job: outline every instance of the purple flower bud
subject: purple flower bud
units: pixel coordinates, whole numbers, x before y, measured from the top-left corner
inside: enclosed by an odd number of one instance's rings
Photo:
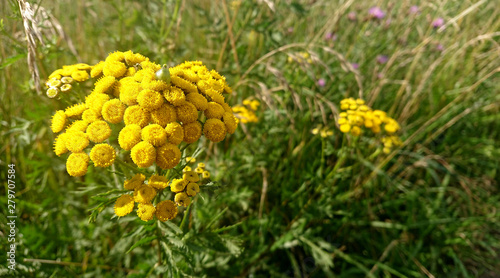
[[[418,6],[414,5],[410,7],[409,12],[411,14],[416,14],[420,13],[419,8]]]
[[[443,45],[439,43],[436,47],[436,50],[441,51],[443,51],[444,50],[444,46]]]
[[[369,14],[372,18],[381,19],[385,17],[385,12],[383,11],[378,7],[371,7],[369,10]]]
[[[378,55],[376,58],[377,63],[381,64],[385,64],[388,60],[388,56],[384,55]]]
[[[356,21],[357,17],[355,12],[349,12],[347,16],[350,21]]]
[[[357,63],[351,63],[351,65],[354,69],[358,69],[359,68],[359,64]]]
[[[325,40],[328,40],[332,39],[333,35],[333,33],[329,32],[328,31],[325,35]]]
[[[322,78],[321,78],[317,81],[317,85],[320,87],[324,87],[326,85],[326,81]]]
[[[433,29],[434,28],[439,28],[443,26],[444,24],[444,19],[442,18],[438,18],[436,19],[432,22]]]

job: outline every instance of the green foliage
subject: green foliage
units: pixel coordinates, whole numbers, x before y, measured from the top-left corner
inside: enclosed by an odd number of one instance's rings
[[[49,127],[50,115],[65,105],[36,93],[25,59],[28,55],[20,12],[15,1],[0,7],[2,39],[0,69],[0,128],[1,178],[5,188],[0,197],[2,212],[7,206],[7,164],[16,164],[17,270],[22,277],[185,277],[431,277],[479,277],[500,272],[498,257],[500,251],[498,182],[500,162],[498,51],[500,8],[492,1],[418,1],[419,14],[409,14],[409,1],[126,1],[44,2],[35,5],[45,44],[37,46],[37,59],[42,79],[61,66],[77,62],[96,63],[112,51],[130,49],[168,66],[196,58],[226,76],[234,91],[228,102],[233,106],[250,97],[262,102],[257,112],[259,122],[240,125],[236,133],[217,145],[203,144],[197,156],[212,170],[212,179],[189,208],[181,211],[175,220],[143,222],[135,216],[113,217],[113,203],[122,191],[120,185],[128,172],[122,166],[112,171],[91,171],[83,178],[72,178],[65,172],[65,160],[52,153],[53,135]],[[384,110],[401,124],[403,145],[384,155],[379,138],[366,133],[358,138],[340,133],[336,125],[341,98],[362,96],[374,109]],[[378,4],[387,14],[381,21],[369,18],[368,9]],[[327,137],[311,134],[318,125],[335,133]],[[434,29],[430,23],[439,16],[445,19],[445,29]],[[0,215],[1,234],[8,230],[6,212]],[[388,55],[387,63],[377,63],[377,55]],[[0,244],[7,248],[7,237],[1,236]],[[356,20],[348,19],[349,12],[356,12]],[[327,33],[335,33],[336,39],[326,38]]]

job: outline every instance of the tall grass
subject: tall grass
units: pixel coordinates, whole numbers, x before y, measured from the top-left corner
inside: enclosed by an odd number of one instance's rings
[[[258,123],[248,123],[218,146],[207,145],[200,157],[206,160],[220,186],[196,200],[187,230],[172,231],[171,275],[215,277],[491,277],[500,270],[498,253],[500,249],[498,177],[500,146],[499,121],[500,9],[494,1],[190,1],[120,1],[44,1],[33,4],[45,45],[37,45],[37,61],[42,79],[62,65],[78,62],[96,63],[114,50],[134,50],[160,63],[174,64],[197,59],[225,75],[235,91],[228,102],[235,105],[247,98],[259,99]],[[146,277],[151,273],[169,272],[156,265],[156,247],[153,242],[125,252],[142,238],[134,234],[140,224],[132,218],[112,219],[112,208],[105,209],[94,222],[88,223],[89,210],[97,201],[92,198],[107,181],[100,173],[92,173],[85,183],[66,174],[63,161],[52,153],[53,134],[48,127],[51,114],[63,105],[36,93],[26,61],[27,51],[22,21],[16,1],[10,0],[0,6],[2,41],[0,48],[1,168],[13,162],[17,168],[18,272],[24,277],[104,277],[119,276]],[[362,97],[375,109],[385,110],[401,124],[403,145],[384,155],[374,139],[365,135],[356,140],[340,132],[336,125],[339,101],[346,97]],[[387,14],[382,20],[370,19],[367,9],[377,5]],[[310,132],[319,125],[334,131],[334,135],[324,138]],[[443,28],[432,28],[431,21],[440,17],[445,21]],[[387,63],[377,63],[377,55],[388,55]],[[1,217],[2,234],[7,230],[5,213]],[[411,5],[419,6],[419,14],[408,13]],[[299,60],[305,52],[312,61]],[[349,19],[350,12],[356,12],[356,20]],[[2,192],[2,211],[7,202]],[[319,78],[326,80],[325,86],[318,85]],[[324,39],[331,32],[337,39]],[[6,181],[6,169],[1,176]]]

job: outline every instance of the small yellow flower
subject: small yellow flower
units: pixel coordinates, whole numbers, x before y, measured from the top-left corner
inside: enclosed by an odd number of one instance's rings
[[[135,124],[131,124],[126,126],[120,131],[118,139],[119,144],[122,149],[126,150],[130,150],[137,144],[141,141],[141,127]]]
[[[155,162],[156,156],[156,151],[154,147],[150,143],[142,141],[135,145],[131,150],[131,157],[133,161],[138,167],[142,168],[146,168],[150,166]]]
[[[200,190],[198,184],[196,183],[189,183],[186,188],[186,191],[187,195],[192,197],[196,195]]]
[[[61,92],[69,92],[72,88],[73,87],[69,84],[65,84],[60,87]]]
[[[89,79],[89,75],[86,71],[82,70],[77,70],[79,71],[74,71],[71,75],[71,76],[74,80],[78,82],[82,82],[87,80]]]
[[[226,134],[226,127],[224,123],[218,119],[207,119],[204,125],[203,132],[204,134],[207,138],[208,139],[213,142],[219,142],[223,140],[225,138]]]
[[[85,133],[84,133],[80,131],[72,131],[65,133],[69,135],[67,135],[66,146],[68,150],[74,153],[82,152],[89,144],[89,141]]]
[[[198,92],[197,86],[195,85],[191,82],[179,76],[171,74],[171,82],[178,87],[189,93],[196,92]]]
[[[166,200],[161,202],[156,205],[156,217],[161,221],[165,221],[170,220],[176,217],[178,211],[176,206],[175,203],[170,200]]]
[[[116,215],[120,217],[128,214],[132,212],[134,207],[134,199],[132,196],[128,194],[124,194],[117,199],[115,204],[114,207],[114,211]]]
[[[135,82],[131,77],[127,77],[122,79],[119,81],[119,97],[122,102],[129,106],[137,104],[137,97],[141,90],[141,86],[140,83]]]
[[[197,167],[197,169],[196,167],[194,171],[198,174],[202,174],[204,170],[203,168]]]
[[[87,109],[85,104],[83,103],[79,103],[81,104],[76,104],[72,106],[65,109],[65,113],[67,117],[72,117],[81,116],[83,112]]]
[[[196,158],[194,157],[187,157],[185,158],[186,162],[191,164],[196,162]]]
[[[159,167],[163,169],[171,169],[175,167],[179,162],[181,157],[181,153],[179,149],[176,145],[169,143],[167,143],[158,148],[156,154],[156,162]]]
[[[163,189],[167,187],[168,187],[168,179],[164,176],[154,175],[150,177],[150,178],[148,181],[148,185],[149,185],[159,190]]]
[[[182,126],[178,123],[177,122],[168,123],[165,129],[167,133],[167,139],[169,143],[176,145],[180,144],[183,141],[184,137],[184,130]]]
[[[123,119],[124,114],[126,107],[119,99],[111,99],[104,104],[102,108],[102,117],[107,121],[110,123],[115,124],[120,123]]]
[[[323,129],[320,134],[322,136],[320,137],[327,138],[325,137],[331,136],[333,135],[333,131],[327,130],[328,129]]]
[[[116,80],[115,77],[111,76],[105,76],[101,78],[94,84],[95,86],[93,93],[105,93],[110,89],[112,88],[115,83]]]
[[[199,181],[199,177],[197,173],[193,171],[188,171],[183,174],[183,179],[188,181],[191,182],[197,182]]]
[[[88,110],[83,111],[82,116],[82,120],[88,124],[92,123],[101,119],[100,114],[94,110],[90,109],[86,109]]]
[[[351,130],[351,126],[348,124],[343,124],[339,126],[341,127],[340,128],[341,132],[346,133],[350,131]]]
[[[100,143],[109,138],[111,134],[111,129],[107,123],[104,121],[100,120],[92,123],[88,126],[86,131],[87,135],[87,136],[91,141],[96,143]]]
[[[108,144],[96,144],[92,149],[90,153],[90,158],[93,162],[96,167],[107,167],[113,164],[116,157],[116,153],[114,148]]]
[[[142,137],[144,141],[148,142],[154,146],[160,146],[166,143],[167,143],[167,133],[164,128],[157,124],[150,124],[144,128],[141,133]]]
[[[89,158],[87,154],[82,152],[76,152],[78,153],[74,153],[70,154],[68,158],[66,163],[66,167],[68,174],[74,177],[78,177],[83,176],[86,174],[88,167]]]
[[[197,121],[198,117],[198,112],[196,108],[193,104],[189,102],[185,102],[184,104],[176,107],[176,112],[178,121],[183,122],[181,123],[185,124],[191,123]]]
[[[357,136],[359,136],[361,134],[361,130],[358,126],[354,126],[350,129],[352,130],[350,131],[352,135]]]
[[[232,112],[224,112],[223,117],[223,121],[226,127],[226,130],[228,134],[233,134],[236,130],[237,126],[237,122],[236,118],[233,114]]]
[[[91,77],[94,78],[102,74],[103,69],[105,64],[104,61],[100,61],[100,62],[92,67],[90,74]]]
[[[75,131],[85,132],[88,126],[88,123],[82,120],[76,120],[78,121],[74,121],[71,125],[66,128],[66,132],[69,133]]]
[[[147,58],[144,56],[138,53],[134,53],[131,51],[126,51],[128,52],[124,52],[124,58],[127,64],[129,65],[133,65],[138,64],[146,60]]]
[[[170,187],[172,192],[180,192],[184,191],[184,190],[189,182],[189,181],[182,179],[174,179],[172,182]]]
[[[62,131],[66,123],[66,119],[67,117],[64,111],[62,110],[58,110],[53,116],[51,122],[51,130],[55,133]]]
[[[199,163],[198,163],[197,167],[203,169],[205,168],[205,163],[201,162]]]
[[[143,184],[134,189],[134,198],[135,202],[142,203],[149,203],[156,195],[156,190],[152,187],[148,185],[144,184]]]
[[[194,105],[198,111],[203,111],[207,109],[208,107],[208,102],[206,98],[202,95],[199,93],[190,93],[186,96],[186,100]]]
[[[58,156],[60,156],[65,153],[69,151],[68,150],[66,146],[66,141],[68,137],[69,136],[65,133],[62,133],[55,138],[54,145],[54,153]]]
[[[186,207],[190,205],[191,201],[189,197],[186,193],[182,192],[175,194],[175,201],[178,206],[182,206]]]
[[[69,84],[73,83],[74,79],[68,76],[63,77],[61,78],[61,82],[64,84]]]
[[[204,171],[202,174],[203,179],[207,179],[210,178],[210,172],[208,171]]]
[[[62,84],[62,80],[58,79],[52,79],[48,81],[46,85],[49,87],[60,87]]]
[[[150,114],[145,110],[139,106],[137,105],[133,105],[135,106],[130,106],[125,110],[124,117],[124,121],[126,125],[132,124],[136,124],[140,126],[142,128],[146,126],[149,123],[150,119]]]
[[[57,87],[51,87],[47,89],[46,94],[49,98],[54,98],[58,96],[60,91],[61,90]]]
[[[216,119],[221,119],[224,113],[225,112],[223,107],[219,104],[215,102],[208,102],[208,104],[207,108],[204,112],[205,115],[207,119],[215,118]]]
[[[156,209],[152,204],[148,203],[139,203],[138,207],[137,212],[138,217],[143,221],[147,221],[152,220],[155,214],[156,210]]]
[[[185,166],[183,170],[182,169],[183,173],[190,171],[192,171],[192,168],[189,166]]]
[[[175,106],[179,106],[185,104],[186,102],[186,97],[183,91],[180,89],[176,87],[170,87],[169,89],[165,90],[164,95],[165,99],[173,105]]]
[[[184,133],[183,141],[189,144],[192,143],[196,142],[201,136],[202,132],[202,128],[201,124],[197,121],[195,122],[183,125]]]
[[[110,100],[110,96],[106,94],[94,93],[92,93],[86,97],[86,101],[85,102],[88,109],[94,110],[97,114],[101,115],[101,111],[104,104],[109,100]]]
[[[145,176],[142,174],[139,173],[137,174],[129,180],[126,180],[124,183],[124,188],[128,190],[133,190],[143,184],[145,180]]]
[[[174,122],[177,120],[177,116],[175,108],[170,104],[164,103],[158,109],[151,111],[151,121],[156,124],[158,124],[163,127],[166,127],[168,123]]]
[[[127,67],[123,63],[116,61],[106,61],[104,66],[103,69],[103,74],[106,76],[112,76],[118,78],[123,76],[126,72],[127,71]]]
[[[164,98],[163,97],[159,92],[149,89],[144,89],[138,94],[137,99],[138,104],[144,109],[148,111],[154,110],[159,108],[164,102]]]

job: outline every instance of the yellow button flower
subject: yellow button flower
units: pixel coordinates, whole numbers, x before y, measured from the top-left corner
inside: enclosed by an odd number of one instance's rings
[[[167,134],[166,130],[159,125],[157,124],[151,124],[142,129],[142,130],[141,134],[144,141],[148,142],[154,146],[160,146],[166,143],[167,143]]]
[[[92,109],[93,110],[100,115],[102,110],[103,105],[109,100],[110,100],[110,96],[106,94],[96,93],[92,93],[86,97],[86,101],[85,102],[88,109]]]
[[[131,195],[127,194],[124,194],[117,199],[115,204],[114,207],[114,211],[117,216],[124,216],[132,212],[134,207],[134,199]]]
[[[221,119],[225,111],[223,107],[219,104],[215,102],[208,102],[208,104],[207,108],[204,112],[205,116],[209,119],[213,118],[217,119]]]
[[[105,120],[109,122],[109,123],[116,124],[120,123],[123,119],[124,114],[126,107],[119,99],[111,99],[104,104],[102,108],[102,116]]]
[[[146,126],[149,123],[150,119],[150,114],[145,110],[139,106],[137,105],[133,105],[135,106],[130,106],[125,110],[124,117],[124,121],[126,125],[132,124],[136,124],[140,126],[142,128]]]
[[[187,195],[192,197],[194,196],[200,191],[199,186],[197,183],[189,183],[186,188],[186,193]]]
[[[63,110],[58,110],[53,116],[51,122],[51,130],[55,133],[62,131],[66,123],[67,116]]]
[[[94,84],[95,86],[93,93],[105,93],[110,89],[112,88],[115,83],[116,80],[114,76],[106,76],[101,78]]]
[[[89,124],[101,119],[100,115],[101,114],[96,111],[91,109],[86,109],[82,114],[82,120],[88,124]]]
[[[232,112],[224,112],[223,117],[223,121],[226,127],[226,130],[228,134],[233,134],[236,130],[237,126],[237,122],[236,118],[233,114]]]
[[[191,164],[196,162],[196,158],[194,157],[186,157],[185,159],[186,163],[190,163]]]
[[[119,81],[119,97],[122,102],[129,106],[137,104],[137,99],[139,92],[140,94],[141,88],[140,83],[135,82],[131,77],[127,77],[122,79]]]
[[[191,201],[189,197],[186,193],[182,192],[175,194],[175,201],[178,206],[182,206],[186,207],[190,205]]]
[[[131,124],[126,126],[120,131],[118,139],[119,144],[122,149],[126,150],[130,150],[137,144],[141,141],[141,127],[135,124]]]
[[[79,103],[65,109],[65,113],[67,117],[72,117],[81,116],[83,112],[87,109],[85,104],[83,103]]]
[[[165,129],[167,133],[167,139],[169,143],[176,145],[180,144],[183,141],[184,137],[184,130],[182,126],[177,122],[168,123]]]
[[[145,180],[145,176],[142,174],[139,173],[130,179],[125,181],[124,184],[124,188],[128,190],[133,190],[143,184]]]
[[[167,187],[168,187],[168,179],[164,176],[154,175],[150,177],[150,178],[148,181],[148,185],[149,185],[159,190],[163,189]]]
[[[158,109],[151,111],[151,121],[156,124],[158,124],[163,127],[165,127],[169,123],[174,122],[177,120],[177,116],[175,108],[170,104],[164,103]]]
[[[174,179],[171,184],[170,188],[172,192],[180,192],[184,191],[184,190],[189,182],[189,181],[182,179]]]
[[[218,119],[207,119],[204,125],[203,132],[204,134],[207,138],[208,139],[213,142],[219,142],[223,140],[225,138],[226,134],[226,127],[224,123]]]
[[[341,132],[346,133],[350,131],[351,130],[351,126],[348,124],[343,124],[339,126],[341,127],[340,128]]]
[[[352,135],[357,136],[359,136],[361,134],[361,130],[358,126],[354,126],[350,129],[352,130],[350,131]]]
[[[171,169],[175,167],[179,162],[181,157],[181,153],[179,149],[176,145],[170,143],[166,143],[157,149],[156,154],[156,162],[159,167],[163,169]]]
[[[208,107],[208,102],[206,98],[202,95],[199,93],[190,93],[186,96],[186,100],[194,105],[198,111],[203,111],[207,109]]]
[[[149,111],[154,110],[158,108],[164,103],[164,99],[162,95],[158,92],[150,89],[144,89],[138,94],[137,99],[138,104],[144,109]]]
[[[195,122],[183,125],[184,132],[184,136],[183,141],[189,144],[192,143],[196,142],[201,136],[202,132],[202,128],[201,124],[197,121]]]
[[[143,221],[148,221],[153,219],[154,215],[155,215],[156,209],[152,204],[148,203],[140,203],[138,206],[137,213],[138,217]]]
[[[176,112],[178,121],[182,122],[184,124],[195,122],[198,118],[198,112],[196,108],[193,104],[189,102],[185,102],[184,104],[176,107]]]
[[[197,182],[199,181],[199,177],[197,173],[193,171],[188,171],[183,174],[183,179],[188,181],[191,182]]]
[[[210,178],[210,172],[208,171],[204,171],[202,174],[203,179],[207,179]]]
[[[108,144],[96,144],[92,149],[90,153],[90,158],[93,162],[96,167],[107,167],[113,164],[116,157],[116,153],[114,148]]]
[[[77,70],[79,71],[73,71],[75,72],[71,73],[71,77],[76,81],[78,82],[82,82],[87,80],[89,79],[89,75],[86,71],[82,70]]]
[[[161,202],[156,205],[156,217],[161,221],[165,221],[170,220],[176,217],[177,213],[178,212],[177,207],[173,201],[169,200],[166,200]]]
[[[133,161],[138,167],[142,168],[146,168],[150,166],[155,162],[156,156],[156,151],[154,147],[150,143],[142,141],[135,145],[131,150],[131,157]]]
[[[109,138],[111,134],[111,129],[108,124],[104,121],[99,120],[92,123],[88,126],[86,131],[87,135],[87,136],[91,141],[96,143],[100,143]]]
[[[197,169],[196,167],[194,171],[198,174],[202,174],[204,170],[203,168],[197,167]]]
[[[100,62],[92,67],[90,74],[91,77],[94,78],[102,74],[102,71],[104,67],[104,61],[100,61]]]
[[[173,86],[166,90],[165,89],[164,95],[165,99],[173,105],[175,106],[179,106],[185,104],[186,102],[186,98],[184,92],[180,89],[176,87]]]
[[[104,66],[103,69],[103,74],[106,76],[112,76],[118,78],[123,76],[126,72],[127,71],[127,67],[123,63],[116,61],[106,61]]]
[[[69,136],[65,133],[62,133],[55,138],[54,145],[54,153],[58,156],[60,156],[65,153],[69,151],[68,150],[66,146],[66,141],[68,137]]]
[[[66,133],[68,137],[66,141],[66,146],[68,150],[74,153],[81,152],[89,145],[89,141],[85,133],[84,133],[80,131],[72,131]]]
[[[88,167],[89,158],[87,154],[82,152],[77,152],[79,153],[74,153],[70,154],[68,158],[66,163],[66,167],[68,174],[74,177],[78,177],[83,176],[86,174]]]
[[[134,191],[134,198],[135,202],[142,203],[149,203],[156,195],[156,190],[152,187],[148,185],[144,184],[137,187]]]

